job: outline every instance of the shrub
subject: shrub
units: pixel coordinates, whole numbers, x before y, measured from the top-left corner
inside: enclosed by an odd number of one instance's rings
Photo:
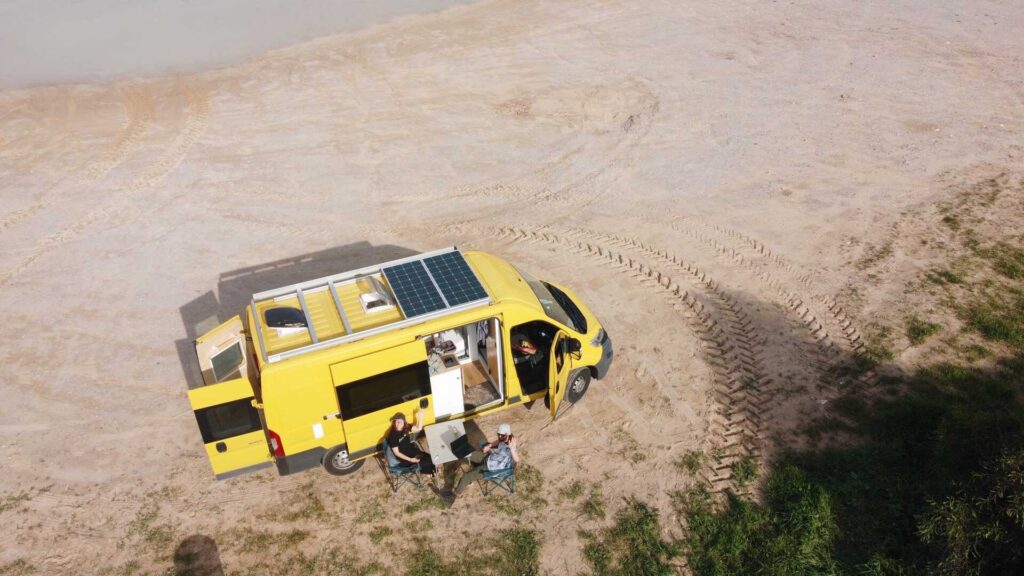
[[[584,556],[591,565],[596,576],[668,576],[675,573],[670,561],[679,555],[680,551],[676,545],[662,538],[658,510],[636,499],[629,499],[625,508],[615,515],[615,523],[603,532],[601,537],[590,542],[584,547]]]
[[[770,475],[766,481],[766,503],[762,505],[729,493],[723,506],[716,506],[705,490],[698,490],[687,494],[682,501],[682,511],[688,522],[689,530],[685,541],[691,564],[696,572],[704,576],[723,575],[762,574],[767,575],[836,574],[837,570],[832,551],[837,532],[830,498],[826,492],[810,483],[800,470],[792,466],[786,466]]]
[[[916,316],[912,316],[907,321],[906,334],[912,345],[918,345],[922,343],[931,336],[939,332],[942,327],[938,324],[922,320]]]

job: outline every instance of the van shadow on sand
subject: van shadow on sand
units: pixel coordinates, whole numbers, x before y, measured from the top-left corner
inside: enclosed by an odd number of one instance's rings
[[[201,387],[203,383],[194,348],[195,339],[230,318],[242,313],[254,293],[304,281],[414,255],[419,252],[404,247],[389,245],[374,246],[367,242],[359,242],[328,249],[230,271],[221,274],[215,291],[211,290],[179,308],[185,331],[185,338],[175,342],[186,383],[189,389]]]

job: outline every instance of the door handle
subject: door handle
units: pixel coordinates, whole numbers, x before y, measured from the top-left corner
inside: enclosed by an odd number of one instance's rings
[[[425,409],[429,406],[429,402],[428,398],[424,397],[420,400],[420,401],[419,405],[421,409]]]
[[[215,446],[216,449],[218,453],[223,453],[227,451],[226,443],[222,442],[218,442]]]

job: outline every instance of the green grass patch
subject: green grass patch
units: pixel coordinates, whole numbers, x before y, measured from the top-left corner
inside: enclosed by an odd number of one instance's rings
[[[33,494],[29,491],[19,491],[19,492],[7,494],[0,496],[0,513],[2,513],[18,509],[25,503],[31,500]]]
[[[629,499],[625,508],[616,514],[613,525],[605,529],[584,546],[584,556],[597,576],[669,576],[677,572],[670,562],[680,554],[680,549],[676,544],[662,538],[658,510],[636,499]]]
[[[916,316],[912,316],[907,321],[906,330],[906,334],[912,345],[919,345],[932,336],[938,333],[941,329],[941,325],[931,322],[923,320]]]
[[[612,440],[617,446],[615,453],[623,459],[635,464],[639,464],[647,459],[647,454],[644,448],[629,431],[621,427],[612,432]]]
[[[820,575],[839,574],[832,550],[838,533],[830,496],[822,489],[813,485],[799,469],[789,466],[772,473],[766,482],[764,505],[728,492],[725,503],[717,503],[702,487],[677,496],[677,507],[687,521],[688,531],[684,543],[691,565],[696,573],[704,576],[756,574],[785,575]]]
[[[580,504],[580,513],[585,517],[591,519],[602,519],[606,517],[605,503],[603,495],[598,486],[593,486],[585,499]]]
[[[885,325],[873,324],[868,327],[869,329],[864,342],[865,346],[864,355],[869,359],[875,362],[879,362],[892,360],[895,356],[892,347],[892,327]]]
[[[1024,347],[1024,296],[1017,294],[1009,294],[989,298],[969,305],[963,310],[962,314],[969,328],[977,332],[983,337],[988,340],[1005,343],[1011,346],[1019,348]]]
[[[429,491],[420,495],[418,499],[404,507],[404,513],[412,515],[427,510],[444,510],[446,506],[439,496]]]
[[[892,256],[894,252],[893,244],[891,241],[879,246],[874,246],[870,245],[866,247],[865,251],[861,258],[856,262],[855,266],[858,270],[865,271],[882,261]]]
[[[987,348],[979,344],[971,344],[963,348],[962,353],[963,357],[969,362],[975,362],[982,359],[990,357],[993,353]]]
[[[36,568],[23,559],[18,559],[0,566],[0,576],[23,576],[36,573]]]
[[[575,500],[584,494],[584,484],[579,480],[574,480],[559,491],[559,495],[562,500]]]
[[[732,465],[732,476],[738,487],[744,487],[754,480],[757,476],[758,468],[756,459],[752,456],[748,454],[743,456]]]
[[[129,523],[125,537],[125,541],[141,547],[159,555],[168,550],[172,545],[174,538],[174,531],[172,525],[160,521],[158,503],[152,499],[147,499],[136,515]]]
[[[998,242],[990,246],[978,250],[978,254],[990,262],[997,273],[1007,278],[1014,280],[1018,280],[1024,278],[1024,249],[1004,242]]]
[[[538,469],[528,464],[521,464],[518,469],[516,479],[516,493],[511,495],[498,490],[491,493],[486,499],[497,511],[512,517],[517,518],[530,511],[540,511],[548,504],[542,495],[542,489],[544,485],[543,475]]]
[[[962,275],[949,269],[933,269],[935,270],[930,270],[925,273],[925,279],[932,283],[940,285],[955,284],[961,284],[965,281]]]
[[[535,531],[527,529],[508,529],[499,531],[491,540],[471,542],[461,554],[444,556],[430,546],[424,537],[417,539],[413,550],[406,556],[410,558],[402,573],[412,576],[539,576],[539,554],[543,544]]]
[[[374,499],[362,502],[359,507],[359,511],[355,519],[356,522],[362,524],[371,524],[376,522],[385,518],[386,514],[383,505],[379,498]]]
[[[271,548],[286,549],[293,547],[306,540],[310,535],[309,531],[295,529],[285,532],[262,530],[256,530],[246,527],[237,530],[233,535],[240,551],[244,553],[250,553],[254,552],[265,553]]]
[[[289,506],[288,510],[281,515],[282,519],[289,522],[293,522],[301,520],[308,520],[321,519],[326,516],[326,511],[323,503],[315,489],[312,481],[300,486],[300,490],[293,499]]]
[[[373,528],[369,533],[369,538],[373,544],[380,544],[383,540],[392,535],[394,531],[390,526],[383,525]]]
[[[685,471],[692,475],[697,473],[700,469],[704,460],[704,453],[697,450],[690,450],[677,459],[673,461],[674,466],[681,471]]]

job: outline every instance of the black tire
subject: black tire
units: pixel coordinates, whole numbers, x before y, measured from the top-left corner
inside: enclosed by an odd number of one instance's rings
[[[568,388],[565,394],[565,399],[571,403],[575,403],[581,399],[589,388],[591,377],[591,373],[589,368],[584,368],[578,370],[571,374],[567,384]]]
[[[343,476],[351,474],[360,469],[365,464],[365,459],[362,459],[354,461],[342,456],[343,446],[338,446],[331,449],[324,455],[322,463],[325,469],[329,474],[337,476]]]

